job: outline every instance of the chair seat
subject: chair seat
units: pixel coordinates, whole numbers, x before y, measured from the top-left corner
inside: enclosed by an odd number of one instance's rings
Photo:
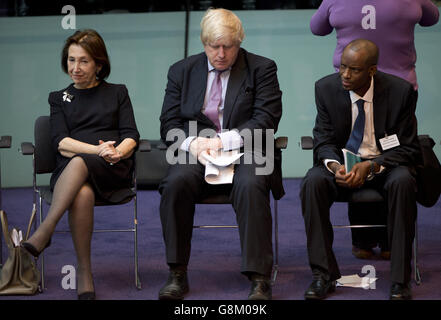
[[[340,195],[338,199],[336,200],[339,202],[364,203],[381,202],[385,201],[385,200],[381,194],[376,190],[371,188],[363,188],[361,189],[357,189],[353,191],[343,195]]]
[[[209,195],[198,201],[199,204],[230,204],[231,202],[228,195],[224,194],[217,194],[213,195]]]

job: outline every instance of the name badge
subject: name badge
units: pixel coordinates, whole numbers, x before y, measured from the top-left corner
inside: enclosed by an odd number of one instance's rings
[[[386,136],[385,138],[379,139],[379,141],[383,150],[383,151],[396,147],[400,145],[398,138],[396,134],[392,134],[394,135]]]

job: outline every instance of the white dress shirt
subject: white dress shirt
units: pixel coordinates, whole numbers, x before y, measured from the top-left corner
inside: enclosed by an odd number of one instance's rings
[[[364,100],[365,124],[363,139],[361,144],[358,150],[358,154],[361,158],[368,159],[372,159],[376,157],[381,154],[376,144],[375,132],[374,127],[373,102],[374,86],[373,76],[371,79],[371,83],[369,88],[363,97],[361,97],[353,91],[349,91],[351,101],[352,119],[351,133],[355,122],[358,115],[358,107],[356,103],[359,99]],[[324,163],[328,170],[332,172],[332,171],[328,166],[329,163],[334,162],[340,164],[337,160],[331,159],[325,159]]]

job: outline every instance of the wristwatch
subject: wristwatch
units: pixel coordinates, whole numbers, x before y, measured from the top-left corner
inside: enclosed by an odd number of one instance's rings
[[[373,178],[375,174],[375,163],[371,160],[369,160],[370,168],[369,173],[366,179],[369,180],[373,179]]]

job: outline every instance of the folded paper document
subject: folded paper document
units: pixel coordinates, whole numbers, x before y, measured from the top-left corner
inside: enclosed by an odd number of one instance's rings
[[[339,286],[352,287],[357,288],[361,288],[365,289],[374,288],[374,282],[378,279],[374,277],[364,276],[366,277],[361,277],[356,274],[354,275],[346,276],[342,276],[342,277],[338,279],[336,285]]]
[[[208,154],[204,154],[205,159],[207,160],[205,174],[205,179],[207,183],[212,184],[225,184],[232,183],[234,174],[234,162],[240,158],[244,154],[237,151],[236,149],[231,151],[221,151],[214,157]]]

